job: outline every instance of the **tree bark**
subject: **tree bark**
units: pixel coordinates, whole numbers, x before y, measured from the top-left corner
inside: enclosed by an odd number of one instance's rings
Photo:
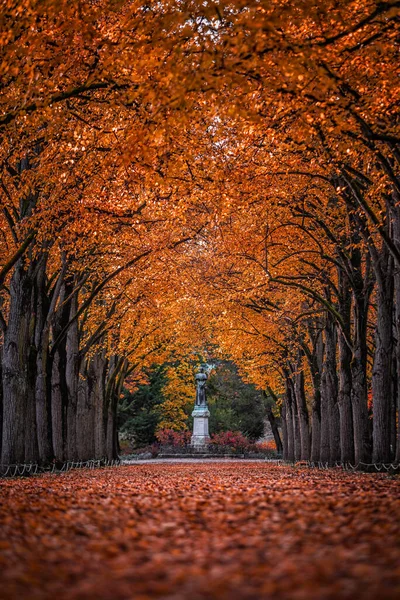
[[[396,408],[395,413],[396,441],[394,450],[394,460],[398,465],[400,462],[400,265],[396,263],[394,271],[394,284],[395,316],[394,328],[396,337],[395,354],[396,374],[397,372],[396,384]],[[393,223],[393,240],[400,251],[400,207],[399,209],[400,196],[393,193],[392,221]]]
[[[39,452],[39,459],[42,464],[47,464],[51,462],[54,457],[54,453],[52,445],[51,420],[51,390],[49,376],[49,344],[50,326],[47,322],[49,303],[46,292],[46,276],[47,256],[44,252],[39,259],[36,270],[35,287],[35,300],[34,304],[36,317],[35,332],[36,366],[36,381],[32,382],[35,393],[36,421]]]
[[[66,358],[67,405],[66,409],[67,431],[66,456],[67,460],[77,460],[77,438],[76,434],[77,418],[77,405],[78,385],[80,368],[79,345],[79,331],[76,319],[70,326],[67,333],[66,342]],[[76,314],[78,301],[75,293],[71,299],[70,308],[70,318]]]
[[[336,327],[331,315],[327,315],[327,320],[324,332],[325,334],[325,360],[323,370],[324,387],[323,387],[325,396],[324,401],[324,409],[321,414],[321,462],[327,462],[331,465],[341,460],[340,447],[340,418],[338,400],[338,384],[337,369],[336,348],[337,344]],[[325,441],[326,436],[328,439],[328,445]]]
[[[273,413],[272,408],[271,406],[267,406],[266,411],[267,417],[271,426],[271,428],[278,453],[282,453],[283,451],[283,447],[279,432],[279,431],[276,419]]]
[[[396,427],[396,438],[395,457],[395,461],[398,465],[400,462],[400,267],[396,265],[396,270],[394,279],[395,291],[395,317],[396,339],[397,342],[395,350],[396,358],[397,385],[396,392],[396,405],[397,410]],[[400,238],[400,226],[399,228],[399,240]]]
[[[60,342],[54,352],[52,360],[51,387],[52,441],[56,462],[63,462],[67,457],[67,412],[68,400],[67,371],[67,340],[65,336]],[[60,294],[60,307],[56,312],[53,321],[52,331],[53,333],[53,340],[57,338],[62,330],[68,322],[71,311],[71,306],[68,298],[71,294],[73,290],[71,278],[67,278],[63,283]]]
[[[3,345],[0,345],[0,463],[1,461],[1,449],[2,445],[3,423],[3,388],[2,383],[3,379],[2,374],[3,352]]]
[[[367,375],[366,371],[367,363],[367,344],[366,340],[367,328],[367,319],[368,307],[366,306],[365,297],[359,298],[355,297],[354,306],[354,341],[352,361],[351,365],[352,377],[352,391],[351,395],[354,433],[354,447],[355,461],[356,465],[361,463],[368,464],[371,459],[371,450],[370,427],[368,416],[367,387]]]
[[[105,381],[106,359],[104,351],[100,350],[94,354],[87,366],[87,410],[86,415],[82,414],[82,426],[87,423],[86,427],[90,427],[91,439],[83,451],[91,457],[102,458],[106,457],[106,421],[104,407],[105,409]],[[78,437],[78,448],[84,448],[80,442]],[[79,402],[78,410],[82,410]]]
[[[319,460],[323,465],[330,464],[330,392],[327,377],[327,359],[325,359],[321,381],[321,419],[320,442],[320,453]]]
[[[338,334],[339,360],[339,376],[338,401],[340,428],[340,459],[343,464],[354,464],[354,442],[353,419],[351,399],[352,380],[351,375],[351,362],[352,352],[346,339],[350,337],[351,294],[346,276],[339,269],[339,308],[345,330],[339,329]]]
[[[285,403],[286,408],[285,413],[286,420],[287,444],[287,454],[286,459],[290,462],[294,462],[295,458],[294,427],[294,418],[295,408],[293,390],[292,383],[290,380],[289,375],[286,375],[285,388],[286,386]]]
[[[375,333],[376,346],[374,360],[372,377],[373,419],[373,452],[372,459],[374,463],[389,463],[391,459],[390,436],[391,405],[392,399],[392,352],[393,348],[392,327],[393,305],[393,259],[386,246],[383,246],[377,267],[377,290],[376,294],[377,314]]]
[[[295,426],[295,434],[300,443],[296,455],[296,460],[310,460],[310,442],[309,419],[304,386],[304,374],[302,364],[302,353],[299,353],[295,376],[294,375],[295,382],[294,386],[295,396],[295,400],[297,409],[296,414],[297,418]]]
[[[281,413],[282,425],[282,456],[284,461],[288,461],[288,439],[287,422],[287,418],[286,414],[287,410],[286,405],[286,399],[283,400],[283,401]]]
[[[313,462],[317,463],[320,461],[321,449],[321,379],[324,351],[324,346],[321,332],[320,331],[316,333],[317,337],[312,354],[310,367],[312,379],[313,387],[312,418],[311,437],[311,453],[310,457]],[[317,329],[319,326],[318,320],[316,321]]]
[[[32,360],[31,355],[34,320],[31,303],[33,290],[32,265],[28,269],[25,265],[25,261],[22,257],[16,265],[10,284],[10,300],[8,324],[4,337],[2,373],[3,377],[3,424],[2,447],[2,460],[3,464],[21,463],[26,460],[36,462],[39,458],[37,445],[34,398],[31,392],[32,376],[29,372],[32,367]]]

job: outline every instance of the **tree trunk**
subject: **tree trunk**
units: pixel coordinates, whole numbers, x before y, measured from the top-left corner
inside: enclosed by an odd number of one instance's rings
[[[23,259],[19,259],[11,279],[10,290],[10,300],[8,324],[4,337],[2,375],[3,373],[3,424],[2,447],[2,460],[3,464],[21,463],[25,461],[38,462],[38,450],[36,438],[36,424],[34,416],[35,409],[30,388],[33,377],[29,372],[32,366],[31,352],[33,327],[34,323],[31,304],[33,287],[31,268],[26,268]]]
[[[1,450],[2,444],[3,422],[3,390],[2,383],[3,379],[2,374],[3,352],[3,347],[4,346],[0,345],[0,463],[1,461]]]
[[[39,452],[39,459],[42,464],[49,464],[54,457],[54,452],[52,446],[51,419],[51,399],[50,394],[51,390],[49,376],[49,334],[50,336],[49,326],[46,322],[49,308],[49,303],[46,292],[46,274],[47,258],[46,254],[42,254],[40,258],[36,271],[35,286],[35,297],[34,302],[36,318],[35,335],[36,361],[36,381],[32,383],[35,391],[36,421]]]
[[[354,440],[353,419],[351,399],[352,380],[351,375],[351,362],[352,352],[346,340],[346,336],[350,339],[350,327],[351,295],[347,280],[342,271],[339,270],[340,313],[342,318],[345,330],[344,332],[339,328],[338,333],[339,361],[339,373],[338,403],[340,427],[340,459],[343,464],[354,464]]]
[[[397,372],[396,384],[397,382],[395,398],[396,397],[395,421],[396,423],[396,439],[395,448],[393,448],[395,457],[394,459],[397,464],[400,464],[400,265],[396,263],[394,271],[395,319],[395,331],[396,337],[395,354],[396,374]],[[392,219],[393,225],[393,239],[396,246],[400,251],[400,209],[398,204],[400,200],[400,196],[394,195],[393,198]]]
[[[396,438],[397,430],[396,432],[397,420],[397,406],[398,400],[397,396],[398,384],[398,374],[396,370],[396,356],[393,347],[392,358],[392,392],[390,406],[390,441],[391,457],[391,461],[393,461],[395,457],[396,445]],[[394,337],[395,340],[395,334]]]
[[[374,463],[389,463],[391,459],[390,436],[390,425],[392,394],[392,351],[393,347],[392,330],[393,300],[393,280],[392,276],[393,260],[386,246],[383,246],[378,267],[376,300],[377,306],[377,317],[375,331],[376,346],[374,360],[372,377],[373,419],[373,454],[372,459]]]
[[[287,418],[286,414],[287,410],[286,405],[286,399],[283,400],[283,401],[281,413],[282,425],[282,456],[284,461],[288,461],[289,460],[288,455],[288,439],[287,422]]]
[[[106,381],[105,400],[105,408],[107,416],[106,443],[106,457],[110,460],[116,459],[118,456],[118,446],[116,421],[118,401],[123,381],[123,375],[124,359],[115,355],[110,358]]]
[[[271,406],[267,406],[266,409],[267,418],[268,418],[274,438],[278,454],[283,452],[283,447],[279,432],[279,431],[276,419],[273,413],[272,408]]]
[[[32,290],[30,309],[30,326],[27,371],[28,375],[27,380],[25,411],[25,462],[37,462],[41,461],[40,447],[38,440],[36,406],[35,389],[37,374],[36,362],[37,356],[37,349],[34,341],[35,321],[35,302],[33,288]]]
[[[342,333],[339,331],[339,387],[338,400],[340,424],[340,434],[341,462],[344,464],[354,464],[354,441],[353,418],[351,399],[352,380],[351,375],[351,356],[352,354]]]
[[[340,446],[340,418],[338,400],[338,382],[337,371],[336,348],[336,326],[331,316],[327,314],[327,323],[325,329],[325,360],[323,374],[325,382],[326,406],[323,419],[324,423],[324,430],[321,434],[322,442],[325,435],[329,437],[329,455],[326,451],[324,458],[330,465],[334,464],[341,459]]]
[[[395,286],[395,313],[396,317],[395,320],[397,342],[395,351],[396,355],[397,389],[396,388],[397,404],[397,418],[396,437],[395,460],[396,464],[400,464],[400,266],[396,266],[396,271],[394,280]],[[400,238],[400,230],[399,232],[399,240]]]
[[[330,393],[327,380],[326,365],[327,361],[325,358],[324,368],[321,380],[321,419],[320,442],[320,455],[319,460],[323,465],[330,464],[330,413]]]
[[[295,375],[295,398],[297,409],[297,416],[296,429],[297,437],[300,442],[300,448],[297,453],[296,460],[310,460],[310,442],[309,419],[304,386],[304,373],[302,369],[302,355],[300,355],[297,364],[297,371]]]
[[[77,413],[77,403],[79,372],[79,333],[77,320],[68,328],[66,343],[66,353],[67,357],[66,364],[67,400],[66,414],[67,418],[67,433],[66,456],[68,460],[77,460],[77,440],[76,435]],[[77,312],[77,294],[75,294],[71,300],[70,319]]]
[[[355,461],[356,465],[361,463],[368,464],[371,459],[371,451],[370,426],[368,416],[367,387],[367,376],[366,372],[367,362],[367,345],[366,341],[367,327],[367,313],[368,313],[365,296],[361,298],[355,297],[354,308],[354,332],[353,353],[351,366],[352,376],[352,391],[351,396],[354,433],[354,447]]]
[[[317,339],[312,354],[310,367],[311,371],[313,386],[312,420],[311,435],[311,461],[317,463],[320,461],[321,449],[321,378],[324,353],[324,346],[321,332],[317,332]],[[317,320],[316,324],[319,325]]]
[[[106,453],[106,437],[104,408],[105,398],[105,366],[106,362],[105,353],[98,351],[90,360],[86,367],[85,378],[81,376],[78,388],[78,407],[77,434],[78,454],[80,458],[90,459],[94,457],[100,459],[105,457]]]
[[[64,435],[64,421],[62,381],[62,372],[65,368],[65,363],[63,364],[60,350],[57,348],[52,361],[51,386],[51,407],[52,429],[52,441],[55,459],[58,463],[64,461],[65,456]]]
[[[295,433],[294,428],[294,415],[296,408],[294,402],[294,400],[292,384],[289,378],[289,375],[287,375],[285,385],[286,389],[285,402],[286,409],[285,414],[286,420],[287,442],[287,455],[286,460],[294,463],[295,457],[295,448],[294,437]]]

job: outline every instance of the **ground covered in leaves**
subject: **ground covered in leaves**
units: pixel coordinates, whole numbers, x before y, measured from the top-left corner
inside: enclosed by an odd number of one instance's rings
[[[399,598],[400,589],[400,480],[381,474],[372,475],[254,463],[233,462],[194,464],[143,464],[92,471],[73,471],[61,474],[1,481],[0,511],[0,595],[4,600],[17,598],[71,600],[91,599],[110,600],[161,598],[170,600],[243,599],[283,598],[288,599]]]

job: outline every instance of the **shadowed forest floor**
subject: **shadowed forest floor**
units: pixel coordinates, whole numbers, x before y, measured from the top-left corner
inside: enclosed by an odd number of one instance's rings
[[[289,599],[399,598],[400,589],[400,479],[381,474],[370,475],[332,470],[317,470],[259,463],[142,464],[94,471],[73,471],[57,476],[48,475],[0,482],[0,596],[5,600],[17,598],[71,600],[91,599],[110,600],[161,598],[170,600],[243,599],[253,600],[273,597]]]

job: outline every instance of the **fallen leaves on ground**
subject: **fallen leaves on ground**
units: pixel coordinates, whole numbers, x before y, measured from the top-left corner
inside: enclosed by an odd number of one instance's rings
[[[301,599],[377,598],[381,600],[400,597],[400,480],[381,474],[350,473],[339,470],[321,470],[257,463],[142,464],[94,471],[73,471],[63,474],[2,481],[0,502],[0,595],[3,599],[112,600],[160,598],[171,600],[246,599],[280,598]]]

